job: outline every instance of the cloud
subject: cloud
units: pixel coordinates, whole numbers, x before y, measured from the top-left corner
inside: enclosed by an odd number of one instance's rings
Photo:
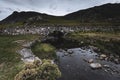
[[[78,10],[85,9],[91,7],[96,6],[107,3],[120,3],[120,0],[0,0],[0,20],[4,19],[6,17],[12,13],[14,11],[34,11],[42,13],[46,13],[48,14],[55,15],[59,16],[64,15],[69,13],[74,12]]]

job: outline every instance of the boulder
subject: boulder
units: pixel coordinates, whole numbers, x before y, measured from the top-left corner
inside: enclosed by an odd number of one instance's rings
[[[91,63],[90,66],[92,69],[98,69],[102,68],[102,65],[99,63]]]
[[[94,61],[95,60],[91,59],[87,62],[89,63],[93,63]]]

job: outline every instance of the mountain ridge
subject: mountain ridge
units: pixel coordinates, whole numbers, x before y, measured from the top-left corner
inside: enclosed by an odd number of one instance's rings
[[[110,4],[105,4],[100,6],[96,6],[91,8],[86,9],[77,11],[77,12],[72,13],[65,16],[67,19],[76,19],[80,21],[81,22],[90,22],[91,20],[91,23],[94,18],[95,22],[97,19],[99,23],[99,20],[103,21],[101,22],[108,21],[114,22],[114,18],[117,18],[120,22],[120,3],[113,4],[109,3]]]
[[[30,23],[37,22],[41,24],[44,23],[44,24],[47,23],[59,23],[57,24],[62,23],[79,23],[77,24],[86,23],[111,23],[109,24],[114,23],[120,23],[120,3],[117,3],[113,4],[110,3],[106,4],[99,6],[92,7],[87,9],[81,10],[68,14],[64,16],[56,16],[45,14],[42,13],[29,11],[27,12],[21,11],[23,12],[18,12],[16,11],[14,12],[6,18],[1,21],[0,22],[1,23],[3,24],[8,23],[13,23],[13,24],[18,22],[27,23],[25,22]],[[30,21],[32,22],[29,22]]]

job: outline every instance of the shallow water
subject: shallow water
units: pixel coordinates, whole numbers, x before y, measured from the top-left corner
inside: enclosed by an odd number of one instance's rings
[[[66,50],[68,51],[63,50],[59,50],[55,53],[57,53],[58,60],[59,58],[58,65],[62,73],[62,77],[57,80],[120,80],[120,64],[116,64],[109,61],[100,60],[98,57],[98,54],[93,51],[93,50],[89,48],[90,49],[84,49],[84,50],[80,48],[75,48],[71,49]],[[91,69],[90,64],[87,62],[85,62],[89,60],[90,59],[94,59],[94,62],[100,63],[102,65],[108,65],[111,67],[109,68],[102,67],[102,69],[97,69],[95,70]]]
[[[18,52],[21,56],[21,60],[26,63],[30,62],[34,62],[36,60],[40,60],[39,57],[35,56],[31,50],[32,49],[24,48],[18,51]]]

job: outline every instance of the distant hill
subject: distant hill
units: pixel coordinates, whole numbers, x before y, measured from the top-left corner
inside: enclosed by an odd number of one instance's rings
[[[14,11],[11,15],[1,21],[1,23],[11,23],[22,22],[35,21],[43,21],[41,22],[45,21],[44,22],[46,21],[47,23],[47,19],[53,18],[56,16],[53,16],[49,15],[36,12],[30,12],[32,11],[26,12],[22,11],[24,12],[20,12]]]
[[[65,19],[72,20],[76,20],[83,23],[94,23],[98,22],[99,23],[104,22],[109,23],[113,22],[112,23],[116,22],[114,23],[120,23],[120,3],[112,4],[108,3],[110,4],[105,4],[100,6],[96,6],[88,9],[82,10],[69,14],[65,16],[64,15]]]
[[[66,24],[87,24],[85,23],[89,24],[87,23],[92,24],[115,24],[120,25],[120,3],[111,4],[109,3],[110,4],[105,4],[100,6],[96,6],[91,8],[86,9],[71,13],[67,15],[63,16],[54,16],[40,13],[36,12],[16,12],[16,11],[11,14],[11,15],[4,19],[5,20],[0,21],[1,24],[12,24],[16,23],[29,24],[63,24],[61,23]]]

